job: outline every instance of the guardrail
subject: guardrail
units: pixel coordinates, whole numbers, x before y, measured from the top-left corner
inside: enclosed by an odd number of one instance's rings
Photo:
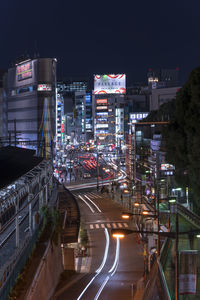
[[[40,226],[39,224],[38,226],[31,237],[29,237],[26,235],[21,244],[20,248],[18,248],[16,252],[10,257],[9,261],[3,266],[2,267],[0,271],[0,299],[3,300],[7,300],[10,290],[13,286],[15,282],[17,277],[20,273],[30,255],[35,244],[38,238]],[[26,206],[31,202],[37,203],[39,194],[44,187],[49,184],[50,181],[53,175],[50,175],[49,181],[45,183],[42,187],[40,191],[35,194],[33,198],[26,204]],[[53,197],[57,198],[57,193],[54,193],[55,189],[54,189],[51,196],[49,199],[50,202],[51,197]],[[17,215],[17,213],[12,219],[13,222],[14,220]],[[1,231],[2,232],[5,228],[2,228]],[[6,223],[6,227],[8,226]],[[18,213],[19,214],[20,210]],[[9,223],[10,225],[10,220]]]
[[[14,285],[18,275],[19,275],[25,264],[30,255],[35,244],[38,238],[40,227],[39,225],[38,227],[31,238],[25,240],[21,247],[13,256],[10,260],[10,261],[4,269],[5,270],[0,273],[0,299],[3,300],[7,300],[11,289]]]
[[[180,204],[179,203],[177,204],[178,208],[178,212],[180,213],[184,216],[188,217],[191,222],[200,227],[200,217],[193,212],[188,209]]]
[[[163,300],[171,300],[170,294],[164,274],[163,270],[163,266],[165,263],[167,258],[167,254],[169,250],[170,245],[170,241],[167,237],[162,247],[160,256],[154,264],[150,274],[148,278],[143,297],[143,300],[155,299],[156,290],[155,289],[155,285],[157,289],[157,293],[159,294],[159,298]]]

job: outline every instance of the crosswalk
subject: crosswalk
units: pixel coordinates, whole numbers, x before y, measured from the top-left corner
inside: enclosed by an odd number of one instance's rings
[[[123,222],[124,223],[120,222],[112,222],[106,223],[108,222],[101,222],[103,223],[99,223],[87,224],[89,225],[89,229],[91,230],[98,229],[106,229],[104,228],[112,229],[116,229],[120,228],[120,229],[124,228],[128,228],[128,224]]]

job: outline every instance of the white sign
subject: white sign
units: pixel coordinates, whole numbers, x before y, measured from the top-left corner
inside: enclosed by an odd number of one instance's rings
[[[109,75],[94,75],[94,94],[125,94],[126,92],[126,75],[124,74],[111,74]]]
[[[51,84],[39,84],[38,87],[38,91],[51,91],[52,89]],[[58,98],[60,96],[58,93]]]
[[[197,280],[197,265],[198,251],[196,250],[184,250],[180,251],[180,265],[179,284],[179,292],[181,295],[188,294],[196,294]]]

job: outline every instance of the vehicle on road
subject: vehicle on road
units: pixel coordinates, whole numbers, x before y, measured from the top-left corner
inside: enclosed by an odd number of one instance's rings
[[[84,173],[83,176],[83,178],[91,178],[91,174],[89,173]]]

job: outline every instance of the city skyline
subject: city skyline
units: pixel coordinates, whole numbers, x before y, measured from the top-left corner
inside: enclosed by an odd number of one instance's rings
[[[56,57],[58,61],[58,79],[76,75],[81,76],[106,73],[126,73],[129,81],[144,81],[149,68],[180,68],[180,77],[181,85],[185,82],[190,73],[199,63],[200,40],[198,38],[198,15],[200,4],[198,3],[192,6],[186,1],[178,1],[165,3],[165,7],[158,3],[149,3],[145,1],[118,5],[112,1],[108,3],[100,2],[95,9],[92,3],[75,2],[77,4],[47,1],[31,3],[31,8],[27,8],[25,1],[16,3],[9,1],[0,5],[3,13],[0,22],[2,29],[2,43],[0,68],[8,69],[18,56],[29,54],[33,58],[35,54],[41,57]]]

